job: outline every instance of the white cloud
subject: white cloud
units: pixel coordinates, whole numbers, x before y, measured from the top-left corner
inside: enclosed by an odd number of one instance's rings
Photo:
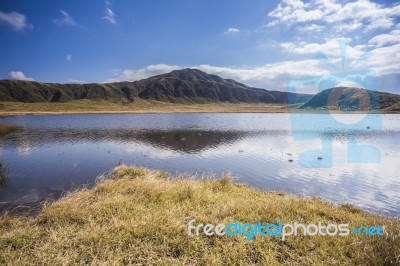
[[[25,29],[33,29],[33,25],[27,22],[26,16],[17,12],[5,13],[1,11],[0,12],[0,23],[2,23],[10,25],[13,29],[18,31],[22,31]]]
[[[340,24],[336,25],[335,31],[336,30],[338,32],[345,32],[345,33],[354,31],[362,28],[363,27],[363,23],[359,22],[353,22],[355,23],[345,24]],[[369,29],[372,29],[370,28],[366,27]]]
[[[301,22],[314,21],[322,19],[324,14],[321,10],[317,9],[308,9],[308,5],[299,0],[283,0],[278,6],[277,8],[267,14],[279,21],[284,22],[290,24],[294,22]]]
[[[321,32],[321,31],[326,29],[326,26],[319,25],[315,24],[312,24],[304,26],[299,26],[298,29],[302,31],[309,32]]]
[[[372,50],[372,54],[370,58],[364,63],[364,66],[375,70],[379,76],[391,74],[400,74],[400,43],[394,45],[385,47],[380,47]]]
[[[276,26],[279,22],[279,20],[272,20],[274,21],[269,21],[271,22],[267,23],[267,27],[272,27]]]
[[[85,80],[73,79],[68,79],[67,81],[70,83],[82,84],[87,83]]]
[[[33,81],[34,79],[30,77],[26,77],[24,73],[20,71],[11,71],[13,72],[9,72],[9,75],[8,73],[10,79],[20,80]]]
[[[391,7],[386,8],[381,5],[372,2],[368,0],[358,0],[353,2],[349,2],[343,5],[340,5],[340,8],[336,10],[338,12],[332,12],[327,18],[327,22],[334,22],[350,20],[362,21],[369,22],[373,23],[380,20],[391,20],[392,18],[400,15],[400,10],[398,5]]]
[[[222,67],[207,65],[203,65],[193,66],[193,68],[197,68],[208,73],[219,75],[225,78],[230,78],[256,86],[260,86],[264,88],[275,89],[283,89],[285,85],[285,80],[299,77],[328,74],[326,70],[320,68],[318,60],[310,59],[311,60],[295,61],[287,61],[251,68],[240,68]],[[271,88],[271,86],[275,87],[277,88]]]
[[[239,29],[235,28],[228,28],[225,32],[225,34],[233,34],[238,33],[241,31]]]
[[[61,18],[53,19],[53,23],[60,26],[65,25],[74,26],[78,26],[78,25],[72,17],[66,12],[62,10],[60,10],[62,17]]]
[[[283,49],[293,54],[308,55],[314,55],[318,52],[322,53],[326,55],[330,58],[339,58],[339,47],[337,39],[328,39],[323,43],[313,43],[299,42],[301,43],[285,42],[280,44]],[[355,59],[359,57],[363,53],[362,46],[354,47],[348,45],[346,48],[346,55],[347,59]],[[345,39],[350,43],[352,39]]]
[[[69,61],[73,60],[72,59],[72,55],[71,54],[67,54],[66,56],[66,60]]]
[[[400,16],[400,5],[396,5],[388,7],[366,0],[359,0],[348,2],[338,3],[334,0],[315,0],[305,3],[300,0],[282,0],[275,9],[267,14],[273,19],[269,24],[275,25],[280,22],[287,25],[296,24],[303,26],[302,24],[311,22],[316,25],[319,23],[328,23],[333,30],[348,32],[357,30],[363,27],[365,31],[377,29],[388,29],[394,26],[394,18]]]
[[[400,30],[395,30],[388,34],[378,35],[371,39],[368,46],[362,45],[353,46],[349,45],[346,48],[346,62],[349,67],[351,63],[359,59],[361,55],[368,50],[370,51],[371,55],[360,67],[374,69],[379,76],[390,74],[396,74],[400,73],[400,55],[398,51],[400,51]],[[333,64],[340,64],[340,56],[338,44],[336,39],[330,39],[321,44],[315,43],[282,43],[281,46],[290,53],[302,55],[314,55],[318,52],[325,54]],[[389,44],[394,44],[394,45],[382,47]]]
[[[103,18],[109,21],[110,23],[115,24],[116,22],[115,14],[110,8],[106,8],[105,13],[106,14]]]
[[[156,64],[154,65],[150,65],[144,68],[134,70],[128,69],[124,70],[116,69],[113,70],[114,74],[114,78],[107,79],[106,82],[129,81],[133,81],[142,79],[147,78],[151,76],[157,75],[173,71],[173,70],[182,69],[183,67],[175,65],[160,64]]]
[[[366,27],[366,31],[368,31],[376,29],[390,29],[394,24],[393,19],[391,18],[381,18],[374,20]]]
[[[106,5],[105,12],[105,16],[103,18],[110,22],[112,24],[116,24],[116,16],[114,12],[112,11],[111,7],[112,3],[110,1],[106,1],[105,3]]]
[[[393,30],[393,31],[387,34],[381,34],[376,36],[371,39],[370,39],[368,43],[379,47],[384,46],[389,44],[393,44],[400,43],[400,30]]]

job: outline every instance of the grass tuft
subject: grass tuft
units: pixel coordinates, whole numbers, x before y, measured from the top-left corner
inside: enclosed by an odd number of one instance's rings
[[[0,264],[15,264],[66,265],[70,264],[115,265],[125,264],[160,265],[246,265],[250,264],[267,265],[389,265],[399,263],[400,247],[400,222],[396,219],[370,214],[349,205],[335,206],[317,198],[304,198],[283,193],[265,192],[240,184],[234,184],[228,174],[220,179],[206,178],[200,179],[176,177],[172,178],[164,172],[122,165],[114,169],[110,178],[101,180],[93,189],[85,189],[67,194],[64,198],[47,206],[36,217],[15,217],[7,215],[0,218]],[[350,235],[346,237],[292,236],[283,241],[277,237],[257,237],[247,242],[244,237],[212,236],[188,236],[187,223],[195,218],[197,223],[227,224],[236,221],[243,223],[269,222],[300,223],[348,223],[353,226],[385,225],[386,234],[382,237],[374,237]]]
[[[3,162],[1,160],[0,163],[0,188],[2,188],[6,186],[7,182],[7,174],[6,169]]]
[[[20,129],[20,127],[15,125],[7,124],[0,124],[0,137],[5,135],[16,131]]]

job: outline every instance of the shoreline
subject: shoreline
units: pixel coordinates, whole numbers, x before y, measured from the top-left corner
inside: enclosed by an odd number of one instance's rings
[[[77,115],[82,114],[176,114],[197,113],[278,113],[291,113],[287,112],[261,111],[212,111],[214,110],[208,111],[203,111],[199,110],[199,111],[194,110],[180,111],[152,111],[144,110],[142,111],[82,111],[60,112],[43,112],[39,111],[27,112],[0,112],[0,116],[7,116],[30,115],[54,115],[73,114]]]
[[[0,102],[0,116],[35,115],[81,114],[156,114],[203,113],[293,113],[316,114],[399,114],[400,112],[396,112],[383,110],[377,110],[346,112],[338,110],[333,110],[317,109],[313,110],[307,109],[297,109],[297,106],[251,103],[194,103],[190,104],[161,102],[150,100],[138,100],[133,103],[117,102],[101,100],[102,101],[82,100],[77,100],[64,103],[32,103],[10,102]]]
[[[339,208],[342,206],[350,206],[359,212],[362,212],[367,215],[398,220],[400,223],[400,216],[393,214],[376,211],[376,212],[362,208],[355,203],[347,202],[337,202],[327,199],[322,195],[298,193],[282,190],[273,190],[260,188],[256,186],[232,181],[238,176],[233,176],[230,180],[231,184],[237,186],[244,186],[250,189],[259,191],[263,193],[269,193],[289,196],[294,198],[310,200],[316,199],[329,205],[335,208]],[[52,199],[48,198],[23,206],[26,209],[21,209],[21,211],[9,210],[0,210],[0,222],[2,216],[7,215],[14,217],[23,217],[27,218],[29,217],[33,218],[40,214],[49,203],[52,204],[63,200],[64,196]],[[62,190],[62,194],[67,195],[78,193],[82,188],[85,190],[94,190],[98,184],[109,179],[109,174],[115,172],[120,166],[117,166],[112,168],[109,173],[97,176],[94,181],[90,183],[80,184],[79,187],[71,190]],[[197,174],[182,172],[171,173],[157,168],[150,168],[138,166],[132,166],[120,165],[122,167],[126,167],[134,169],[143,169],[146,171],[151,171],[160,173],[164,176],[175,178],[175,174],[179,178],[187,178],[190,180],[201,181],[204,179],[196,179]],[[206,177],[206,180],[217,180],[216,176],[212,175],[212,177]],[[32,212],[25,210],[31,208],[35,208]],[[222,174],[222,176],[229,176],[230,172],[226,174]],[[201,176],[205,176],[208,174],[204,173],[200,173]],[[1,167],[1,160],[0,162],[0,169]]]
[[[396,112],[357,112],[349,114],[344,113],[340,112],[326,112],[310,111],[288,112],[280,111],[282,112],[266,111],[212,111],[194,111],[191,110],[187,111],[83,111],[61,112],[0,112],[0,117],[20,116],[29,115],[88,115],[86,114],[92,115],[105,114],[103,115],[124,114],[186,114],[244,114],[248,113],[261,114],[320,114],[342,114],[346,115],[361,114],[372,115],[376,114],[385,115],[390,114],[395,115],[400,113]]]
[[[12,111],[0,112],[0,117],[14,116],[31,115],[64,115],[97,114],[194,114],[223,113],[229,114],[252,113],[256,113],[263,114],[261,113],[276,114],[340,114],[348,115],[357,114],[400,114],[400,112],[383,112],[385,111],[357,112],[347,113],[339,111],[333,110],[326,111],[324,110],[297,110],[293,111],[275,110],[214,110],[194,110],[189,109],[185,110],[134,110],[126,111],[122,110],[118,111],[113,110],[91,111]]]

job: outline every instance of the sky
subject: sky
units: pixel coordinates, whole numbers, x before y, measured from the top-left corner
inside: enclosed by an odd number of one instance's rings
[[[285,91],[287,82],[294,79],[326,76],[332,73],[371,70],[376,74],[377,89],[400,94],[400,2],[392,1],[352,0],[348,1],[322,0],[303,1],[299,0],[254,0],[250,1],[242,0],[169,0],[57,1],[45,1],[1,0],[0,8],[0,79],[14,79],[33,80],[43,82],[74,83],[132,81],[183,68],[196,68],[211,74],[216,74],[224,78],[231,78],[248,85],[271,90]],[[340,40],[347,43],[344,65],[341,60],[339,45]],[[321,52],[335,69],[317,58]],[[304,88],[302,92],[312,93],[313,88]],[[365,59],[354,65],[360,57]]]

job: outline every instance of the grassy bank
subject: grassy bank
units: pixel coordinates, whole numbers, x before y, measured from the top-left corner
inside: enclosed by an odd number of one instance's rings
[[[93,113],[286,113],[291,112],[314,113],[342,113],[338,110],[310,109],[298,109],[299,104],[290,106],[283,104],[273,104],[239,103],[235,104],[231,103],[207,103],[201,104],[175,103],[171,103],[149,100],[136,99],[134,103],[111,100],[78,100],[62,103],[52,103],[48,102],[34,103],[10,102],[0,102],[0,117],[4,116],[28,114],[62,114],[66,113],[70,114]],[[371,113],[398,113],[386,109],[369,111]],[[353,113],[367,113],[363,111],[357,111]]]
[[[193,112],[287,112],[288,110],[287,105],[253,104],[243,104],[221,103],[191,104],[169,103],[156,101],[136,99],[134,103],[130,103],[119,101],[111,101],[101,100],[97,101],[87,100],[79,100],[62,103],[32,103],[10,102],[0,102],[0,115],[39,113],[125,113],[156,113]]]
[[[272,192],[264,192],[242,185],[235,185],[226,177],[219,180],[206,179],[199,181],[186,177],[173,179],[168,178],[165,173],[141,168],[121,166],[113,171],[111,179],[100,182],[95,188],[75,192],[48,206],[37,217],[1,217],[0,222],[0,264],[27,264],[54,265],[77,264],[153,264],[170,265],[189,264],[193,265],[244,264],[276,265],[280,264],[329,265],[374,265],[393,264],[399,261],[400,243],[400,222],[394,219],[378,217],[349,206],[336,207],[315,198],[310,199]],[[212,236],[188,236],[187,225],[191,219],[196,219],[196,223],[230,223],[235,221],[254,223],[259,221],[292,223],[296,221],[304,223],[349,223],[354,226],[367,225],[385,225],[387,234],[383,237],[359,236],[351,235],[346,237],[300,236],[291,236],[284,241],[277,237],[257,237],[247,242],[244,237]]]
[[[0,137],[12,132],[14,132],[20,129],[20,127],[15,125],[5,124],[0,124]]]

